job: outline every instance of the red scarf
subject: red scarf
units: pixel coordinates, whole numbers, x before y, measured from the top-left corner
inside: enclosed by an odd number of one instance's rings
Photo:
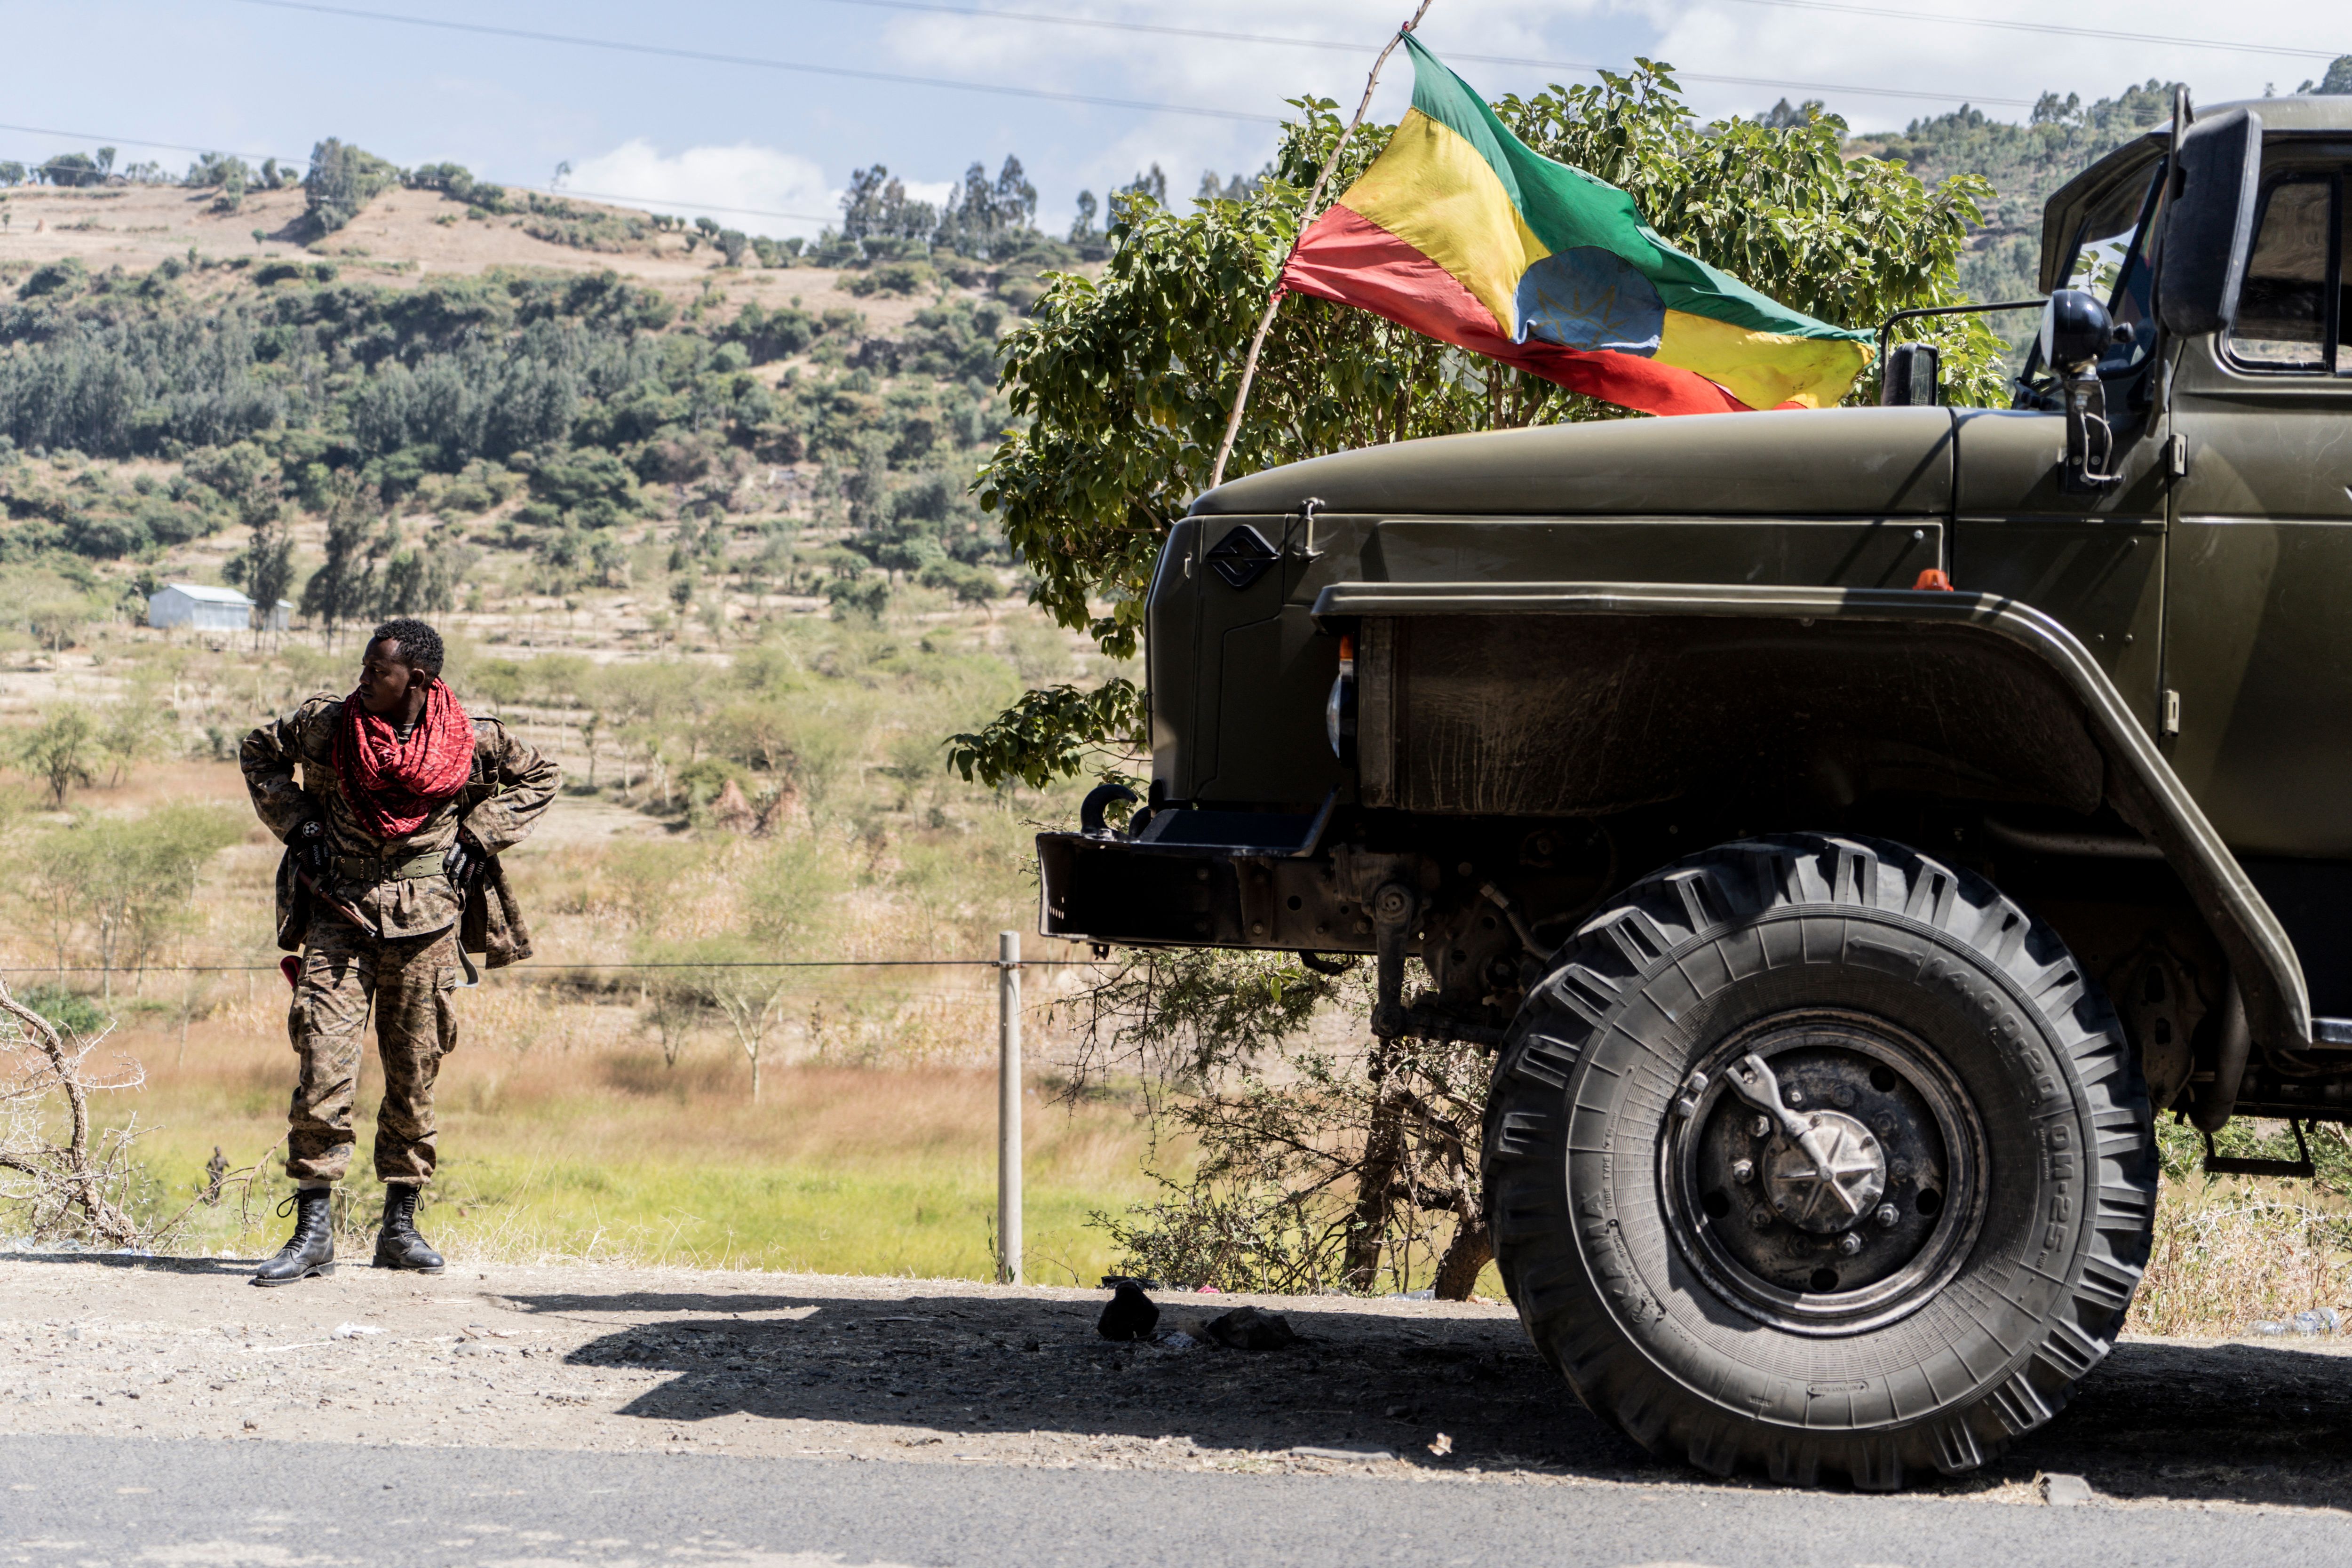
[[[444,682],[436,676],[427,689],[423,710],[405,742],[400,739],[388,720],[368,712],[356,691],[344,700],[335,735],[333,757],[345,798],[362,827],[380,839],[404,837],[420,827],[433,810],[459,793],[470,776],[476,746],[471,720]]]

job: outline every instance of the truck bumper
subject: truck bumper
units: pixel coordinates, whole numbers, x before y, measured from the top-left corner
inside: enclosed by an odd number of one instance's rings
[[[1331,858],[1318,850],[1331,808],[1312,816],[1171,811],[1159,814],[1137,839],[1061,832],[1038,836],[1042,934],[1120,945],[1203,946],[1363,953],[1373,951],[1372,924],[1358,900],[1343,893]]]

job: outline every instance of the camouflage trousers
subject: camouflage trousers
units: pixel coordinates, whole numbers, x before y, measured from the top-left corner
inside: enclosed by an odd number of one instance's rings
[[[353,1104],[363,1049],[362,1032],[372,1005],[384,1079],[374,1148],[375,1174],[383,1182],[422,1184],[432,1178],[436,1163],[434,1091],[440,1061],[457,1043],[452,992],[459,981],[456,926],[421,936],[382,940],[333,915],[319,914],[310,923],[289,1018],[289,1037],[300,1068],[289,1110],[288,1173],[300,1184],[337,1183],[347,1174],[354,1145]]]

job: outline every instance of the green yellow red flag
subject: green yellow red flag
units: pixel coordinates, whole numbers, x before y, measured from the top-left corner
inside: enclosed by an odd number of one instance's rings
[[[1790,309],[1669,244],[1648,226],[1627,193],[1531,151],[1503,124],[1484,100],[1408,33],[1416,78],[1412,106],[1381,157],[1303,234],[1282,275],[1287,290],[1370,310],[1401,324],[1620,405],[1662,415],[1834,405],[1872,362],[1874,334],[1833,327]]]

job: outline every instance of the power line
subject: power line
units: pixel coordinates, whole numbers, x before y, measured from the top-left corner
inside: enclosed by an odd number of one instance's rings
[[[956,5],[934,0],[826,0],[830,3],[862,8],[1058,26],[1095,30],[1362,54],[1376,52],[1380,43],[1244,32]],[[1984,103],[2032,107],[2034,100],[1958,93],[1727,76],[1676,69],[1673,74],[1682,79],[1718,84],[1874,96],[1910,100]],[[1444,56],[1448,60],[1547,70],[1590,72],[1621,68],[1598,63],[1448,51]]]
[[[1277,116],[1201,106],[1130,100],[1001,84],[977,82],[638,43],[579,35],[444,20],[296,0],[234,0],[242,5],[468,34],[786,72],[1110,108],[1271,124],[1281,123]]]
[[[1838,0],[1738,0],[1738,3],[1858,16],[1916,23],[1927,23],[2070,37],[2096,38],[2244,53],[2329,60],[2352,51],[2252,44],[2238,40],[2199,38],[2055,24],[1957,16],[1842,3]]]

